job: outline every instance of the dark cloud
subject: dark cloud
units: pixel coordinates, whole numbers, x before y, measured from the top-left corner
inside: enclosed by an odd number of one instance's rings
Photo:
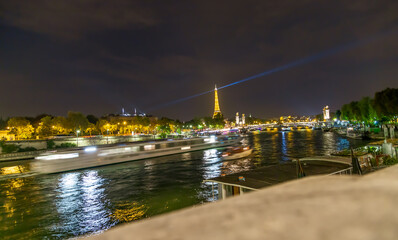
[[[317,114],[325,104],[337,109],[344,103],[370,95],[386,87],[398,87],[397,74],[398,2],[391,0],[369,1],[317,1],[313,0],[295,1],[10,1],[2,3],[2,35],[3,42],[0,46],[0,64],[3,68],[4,87],[8,89],[0,100],[14,99],[9,104],[0,105],[4,110],[3,115],[33,114],[43,112],[64,112],[71,110],[100,114],[118,111],[122,107],[130,109],[135,105],[144,110],[171,101],[211,89],[216,84],[221,86],[334,47],[375,37],[374,41],[315,62],[293,68],[231,87],[219,91],[222,111],[229,117],[238,111],[250,113],[264,118],[286,114]],[[212,115],[212,94],[156,110],[154,114],[187,119],[197,116]],[[18,86],[30,86],[34,91],[15,97]],[[36,99],[27,111],[19,102],[28,101],[28,97]],[[20,85],[16,85],[11,79],[23,79]],[[57,97],[69,100],[62,102]]]
[[[4,1],[2,7],[4,10],[3,18],[6,23],[25,30],[52,35],[62,38],[70,38],[75,39],[91,33],[108,29],[127,29],[147,27],[156,24],[157,20],[151,8],[139,1],[120,0],[116,1],[98,0],[87,0],[83,1],[79,0],[58,1],[46,0],[37,0],[33,1],[27,0],[19,1]]]

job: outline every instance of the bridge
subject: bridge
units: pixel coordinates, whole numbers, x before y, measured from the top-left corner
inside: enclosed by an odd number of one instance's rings
[[[287,127],[291,127],[304,128],[309,127],[311,128],[317,125],[318,125],[322,124],[318,122],[287,122],[289,123],[273,124],[275,123],[265,124],[260,124],[248,125],[247,128],[250,129],[255,129],[262,128],[260,129],[271,128]]]

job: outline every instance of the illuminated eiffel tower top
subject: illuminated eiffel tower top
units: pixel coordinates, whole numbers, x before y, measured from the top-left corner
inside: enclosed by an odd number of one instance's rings
[[[217,87],[215,85],[215,91],[214,89],[215,95],[215,102],[214,111],[213,118],[214,118],[218,115],[222,116],[221,115],[221,111],[219,106],[218,95]]]

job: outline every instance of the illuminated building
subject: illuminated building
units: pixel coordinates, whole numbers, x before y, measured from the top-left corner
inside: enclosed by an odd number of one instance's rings
[[[330,116],[329,107],[327,106],[323,108],[323,115],[324,121],[326,121],[330,120]]]
[[[10,133],[10,131],[8,130],[0,130],[0,140],[2,140],[11,141],[16,140],[15,134]]]
[[[237,112],[236,115],[236,125],[238,126],[240,121],[239,120],[239,112]]]
[[[140,112],[137,113],[137,109],[135,107],[134,110],[134,114],[132,114],[125,112],[124,108],[122,108],[122,113],[119,115],[122,116],[126,117],[137,116],[143,117],[147,116],[146,113]]]
[[[218,98],[218,91],[216,85],[215,87],[215,91],[214,89],[215,95],[215,104],[213,117],[214,119],[217,115],[221,116],[222,114],[220,110]]]
[[[242,114],[242,124],[245,125],[245,114]]]

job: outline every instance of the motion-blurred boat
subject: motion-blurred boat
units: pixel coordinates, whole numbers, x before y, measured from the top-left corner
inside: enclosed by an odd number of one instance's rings
[[[222,154],[222,159],[225,160],[231,160],[243,158],[249,156],[252,152],[254,150],[247,145],[242,145],[244,146],[231,147],[226,149]]]
[[[88,146],[84,148],[60,151],[50,151],[37,156],[32,164],[32,171],[39,173],[54,173],[101,166],[118,163],[138,160],[188,152],[213,148],[229,146],[237,144],[242,139],[238,136],[227,136],[223,137],[210,136],[206,137],[178,140],[170,140],[135,143],[131,143],[121,144],[117,146]]]

